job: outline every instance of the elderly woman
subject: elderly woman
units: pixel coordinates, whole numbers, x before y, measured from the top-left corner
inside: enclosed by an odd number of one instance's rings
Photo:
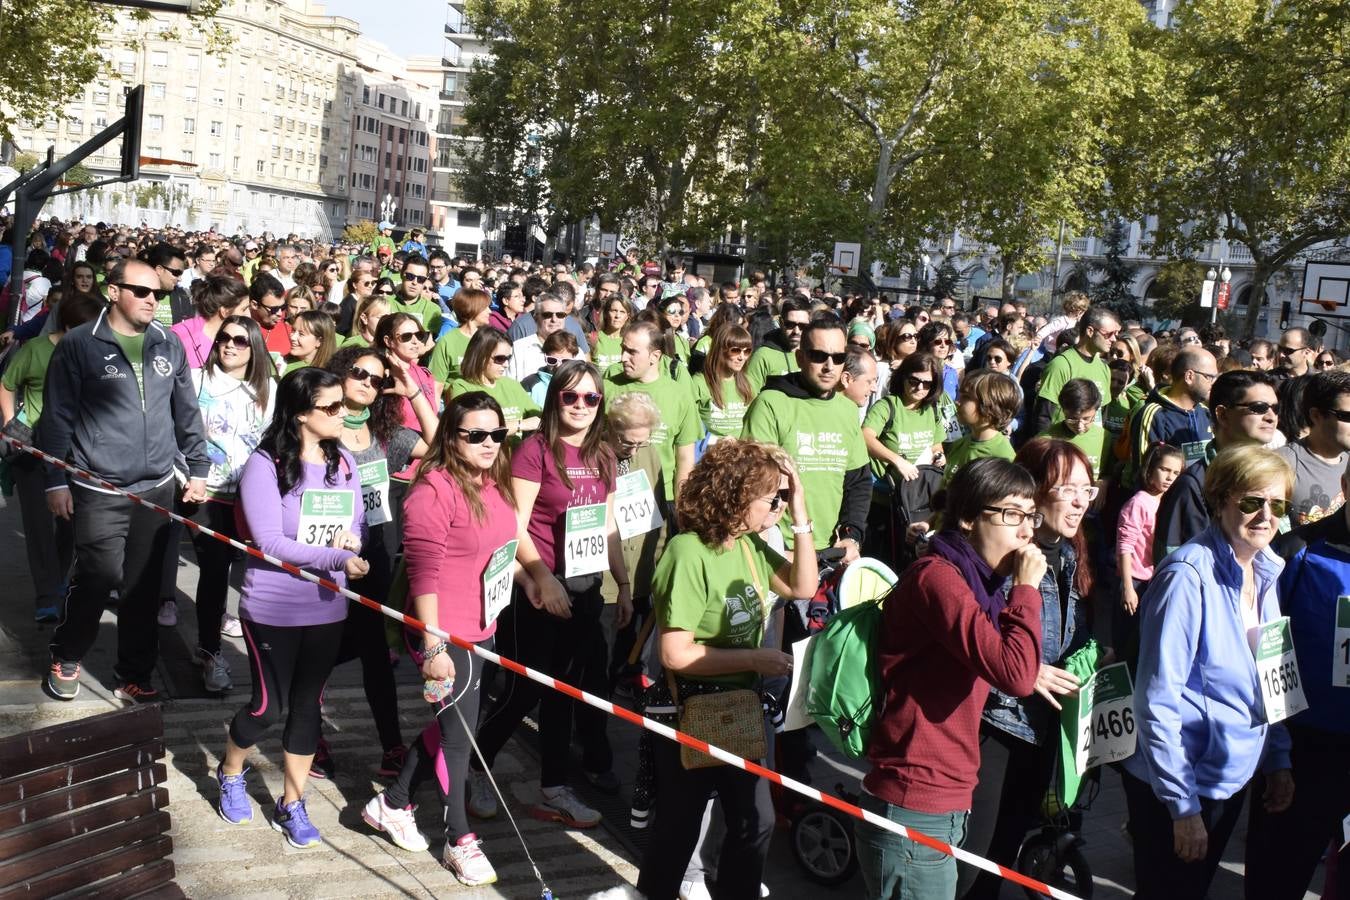
[[[790,597],[808,596],[815,590],[818,576],[814,553],[798,553],[790,563],[764,543],[758,532],[787,504],[795,534],[811,534],[805,498],[796,469],[774,448],[757,442],[726,440],[711,447],[689,477],[679,497],[679,517],[683,531],[669,542],[653,577],[653,592],[661,661],[674,674],[680,698],[732,688],[756,688],[761,677],[787,675],[792,660],[787,653],[760,647],[771,592]],[[655,828],[639,873],[638,891],[649,898],[675,898],[697,840],[707,800],[716,792],[724,810],[727,831],[719,858],[718,896],[730,900],[754,900],[759,897],[761,876],[775,822],[767,782],[738,768],[722,765],[685,770],[676,743],[661,740],[654,745],[657,790]]]
[[[1133,841],[1137,898],[1204,898],[1243,805],[1248,785],[1259,764],[1266,773],[1265,807],[1273,813],[1287,808],[1294,795],[1286,727],[1268,722],[1254,656],[1263,624],[1281,616],[1275,588],[1284,564],[1268,547],[1288,509],[1294,474],[1283,458],[1258,446],[1244,445],[1221,451],[1205,472],[1204,496],[1214,514],[1211,526],[1168,556],[1158,568],[1143,599],[1134,709],[1139,731],[1137,752],[1125,762],[1123,780]]]

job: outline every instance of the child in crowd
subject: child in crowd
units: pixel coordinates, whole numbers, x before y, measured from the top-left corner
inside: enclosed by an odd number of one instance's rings
[[[1184,469],[1185,459],[1181,448],[1158,442],[1146,452],[1143,461],[1143,488],[1135,493],[1122,507],[1118,521],[1117,560],[1122,589],[1113,637],[1117,649],[1125,651],[1137,641],[1139,600],[1153,574],[1152,547],[1160,500]]]
[[[986,370],[972,373],[962,382],[957,395],[957,414],[959,421],[970,431],[967,435],[949,443],[946,447],[947,466],[944,475],[944,485],[950,482],[961,466],[977,458],[996,457],[1012,460],[1016,455],[1005,431],[1018,411],[1022,392],[1010,376]]]
[[[1062,388],[1058,397],[1060,410],[1064,418],[1045,431],[1042,436],[1066,441],[1079,447],[1088,457],[1094,478],[1098,479],[1103,476],[1103,460],[1106,448],[1107,432],[1099,421],[1102,397],[1099,388],[1089,379],[1070,379]]]

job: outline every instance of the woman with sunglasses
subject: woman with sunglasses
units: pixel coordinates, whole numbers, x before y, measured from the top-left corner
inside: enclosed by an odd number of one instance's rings
[[[242,281],[212,274],[194,280],[191,289],[192,300],[197,316],[174,324],[170,329],[184,346],[190,368],[200,370],[206,363],[225,321],[243,313],[245,304],[249,301],[248,289]]]
[[[890,470],[907,482],[919,476],[918,465],[943,465],[943,443],[946,431],[939,413],[941,373],[941,362],[930,353],[915,353],[906,357],[892,375],[887,395],[869,410],[863,424],[863,437],[872,460],[873,474],[883,480]]]
[[[514,560],[506,556],[505,568],[493,568],[493,556],[516,541],[520,530],[510,465],[504,452],[505,422],[498,404],[484,392],[468,392],[446,405],[432,448],[419,466],[407,499],[405,552],[409,582],[409,612],[425,623],[491,650],[499,611],[492,598],[502,593],[509,597],[511,581],[528,596],[534,596],[534,584]],[[471,748],[468,731],[478,720],[483,662],[470,651],[440,641],[427,632],[405,633],[425,680],[451,684],[452,695],[436,706],[436,720],[413,745],[395,783],[364,806],[362,819],[408,852],[424,852],[429,845],[414,821],[412,801],[419,785],[435,773],[444,809],[445,837],[443,864],[466,886],[494,883],[496,874],[469,825],[461,788],[468,777]]]
[[[666,289],[658,308],[662,327],[669,334],[673,356],[680,361],[680,369],[688,375],[691,350],[689,340],[682,332],[689,315],[689,304],[684,290],[672,286]]]
[[[1321,372],[1335,369],[1341,363],[1335,351],[1328,348],[1324,348],[1315,355],[1311,368],[1315,372]]]
[[[741,433],[745,413],[754,395],[745,373],[746,365],[751,355],[753,346],[749,331],[738,325],[729,325],[721,328],[713,334],[704,370],[692,378],[693,397],[705,430],[709,446],[728,437],[738,437]]]
[[[905,319],[889,320],[877,330],[875,347],[879,362],[879,382],[882,386],[882,397],[886,395],[895,372],[906,358],[917,351],[917,339],[918,331],[912,323]]]
[[[930,353],[943,364],[942,392],[951,400],[956,397],[960,379],[958,371],[949,361],[955,348],[953,333],[950,325],[942,322],[929,322],[920,329],[917,335],[917,348],[919,352]]]
[[[247,557],[239,612],[250,662],[253,697],[232,719],[225,755],[215,773],[220,791],[219,815],[232,825],[253,820],[245,779],[248,752],[267,730],[285,717],[282,795],[277,801],[271,824],[299,849],[323,842],[306,812],[304,790],[319,737],[321,693],[335,661],[347,613],[346,597],[252,557]],[[339,442],[345,409],[341,379],[324,369],[312,367],[289,373],[279,384],[274,417],[243,469],[238,496],[248,536],[264,553],[342,584],[367,573],[369,566],[359,555],[366,534],[357,466]]]
[[[565,330],[547,335],[541,346],[544,354],[543,365],[538,371],[528,376],[521,383],[522,388],[527,392],[538,408],[542,409],[553,374],[561,363],[582,357],[576,336]]]
[[[428,362],[428,369],[440,384],[448,384],[460,376],[460,367],[472,337],[480,329],[488,326],[491,315],[490,296],[487,291],[477,288],[459,288],[451,299],[451,308],[458,326],[444,332],[437,342]]]
[[[367,347],[373,346],[377,329],[380,321],[389,312],[390,302],[388,297],[377,294],[372,291],[357,306],[353,318],[350,336],[341,342],[340,347],[352,346]],[[354,277],[368,279],[371,277],[363,272]]]
[[[378,280],[374,289],[374,294],[391,299],[397,295],[397,288],[393,280],[386,276],[381,276]]]
[[[336,306],[341,306],[344,299],[346,285],[349,279],[345,270],[345,258],[337,257],[321,261],[319,269],[316,289],[316,293],[326,301]]]
[[[1124,762],[1123,782],[1133,846],[1137,898],[1204,899],[1243,806],[1249,783],[1259,764],[1265,774],[1263,795],[1250,797],[1269,813],[1281,813],[1291,802],[1295,786],[1290,771],[1290,742],[1277,689],[1293,684],[1287,673],[1261,672],[1256,661],[1257,648],[1272,639],[1264,627],[1282,616],[1275,586],[1285,563],[1268,548],[1287,512],[1295,475],[1286,461],[1258,445],[1245,444],[1222,449],[1205,470],[1204,497],[1214,515],[1210,526],[1160,562],[1140,604],[1140,647],[1134,696],[1138,738],[1136,753]]]
[[[401,397],[398,403],[402,425],[415,431],[425,439],[433,435],[438,421],[437,415],[441,386],[418,360],[430,347],[431,335],[412,314],[404,312],[392,312],[381,317],[375,331],[373,346],[384,352],[390,376],[398,383],[403,383],[406,374],[415,384],[417,389]],[[401,535],[401,515],[403,500],[414,471],[413,463],[409,464],[396,472],[391,472],[390,498],[393,527],[385,533],[392,535],[391,556],[396,554]]]
[[[622,350],[621,332],[624,326],[635,313],[632,305],[619,294],[612,294],[607,299],[601,313],[601,321],[591,351],[591,360],[602,373],[621,360]]]
[[[614,512],[615,454],[605,439],[605,425],[600,413],[603,385],[599,372],[589,362],[574,360],[560,365],[550,384],[539,432],[526,439],[512,456],[513,487],[521,526],[519,558],[537,587],[537,600],[517,594],[502,615],[501,632],[512,640],[502,651],[518,661],[594,693],[608,691],[606,646],[600,619],[603,607],[602,574],[611,570],[618,584],[616,626],[623,628],[632,616],[631,591]],[[595,827],[601,815],[580,801],[568,785],[574,717],[586,779],[608,793],[618,790],[604,714],[553,691],[542,691],[530,680],[508,674],[507,686],[478,728],[478,743],[488,767],[527,713],[540,704],[541,798],[530,814],[576,828]],[[472,770],[468,811],[483,818],[496,814],[496,803],[485,773]]]
[[[345,282],[346,286],[345,296],[340,297],[337,326],[338,333],[348,340],[360,332],[356,327],[356,317],[361,307],[373,294],[377,279],[362,268],[357,268]],[[369,346],[369,337],[365,346]]]
[[[243,469],[273,417],[276,394],[275,371],[260,328],[251,317],[241,315],[224,318],[203,366],[192,373],[204,424],[211,467],[206,479],[207,501],[186,511],[194,521],[228,537],[237,538],[236,496]],[[221,633],[241,636],[237,620],[226,612],[230,568],[236,554],[230,546],[194,530],[192,540],[199,569],[196,594],[198,644],[194,659],[202,669],[205,690],[216,694],[232,687],[230,668],[221,653]],[[216,280],[214,274],[194,282],[194,293],[202,284]]]
[[[494,328],[484,327],[479,329],[469,341],[460,369],[460,376],[449,383],[446,389],[447,398],[474,391],[484,391],[493,397],[501,407],[514,444],[519,442],[519,433],[533,431],[539,427],[540,407],[518,382],[506,375],[512,356],[512,345],[507,336]]]
[[[1015,459],[1037,482],[1037,508],[1042,520],[1033,537],[1048,566],[1039,584],[1041,599],[1041,661],[1033,693],[1020,699],[994,687],[986,704],[981,727],[979,777],[973,799],[964,847],[1003,865],[1014,866],[1023,837],[1042,820],[1041,803],[1051,783],[1060,753],[1060,697],[1077,692],[1079,680],[1063,666],[1089,640],[1088,607],[1093,581],[1082,523],[1098,492],[1090,461],[1082,450],[1066,441],[1037,437],[1022,446]],[[969,898],[997,897],[1003,880],[971,869],[962,873],[957,895]]]
[[[707,356],[711,348],[712,336],[724,326],[731,325],[746,326],[746,315],[739,305],[722,303],[716,306],[703,333],[694,343],[691,348],[690,365],[691,375],[704,371],[707,363]]]
[[[290,334],[291,352],[285,359],[284,375],[305,367],[324,367],[336,350],[336,332],[333,318],[324,312],[310,309],[301,312],[292,320]]]

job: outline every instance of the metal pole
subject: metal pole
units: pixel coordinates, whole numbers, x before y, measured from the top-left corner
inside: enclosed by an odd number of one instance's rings
[[[1060,292],[1060,281],[1065,228],[1065,222],[1062,218],[1059,224],[1056,246],[1055,264],[1050,302],[1051,308],[1049,312],[1053,313],[1055,306],[1055,302]]]

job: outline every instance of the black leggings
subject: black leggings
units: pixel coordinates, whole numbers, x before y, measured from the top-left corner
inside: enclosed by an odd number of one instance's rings
[[[320,698],[337,656],[344,623],[298,626],[272,626],[245,620],[241,620],[250,661],[253,689],[251,701],[236,713],[229,727],[230,738],[236,746],[246,749],[254,746],[265,731],[286,715],[282,741],[283,749],[294,756],[308,756],[315,752],[320,734],[321,711]]]
[[[467,768],[471,754],[469,735],[460,720],[461,714],[468,728],[475,728],[480,708],[482,674],[485,663],[473,653],[451,644],[447,649],[455,669],[454,704],[441,705],[435,719],[409,749],[406,761],[397,779],[386,791],[385,799],[389,806],[399,809],[408,806],[421,783],[434,773],[442,801],[446,842],[452,844],[469,831],[463,794],[455,795],[456,790],[462,791],[467,780]],[[478,645],[491,649],[493,640],[489,638]]]
[[[572,617],[565,620],[533,607],[518,589],[509,608],[501,616],[496,636],[501,653],[539,671],[602,696],[608,692],[607,659],[599,617],[603,606],[598,575],[564,581],[572,602]],[[539,704],[539,736],[541,747],[541,787],[553,787],[567,784],[574,714],[583,752],[583,767],[592,773],[608,772],[612,767],[612,752],[606,733],[606,714],[511,672],[502,691],[478,726],[478,742],[489,766],[524,717]]]
[[[199,570],[195,600],[198,637],[198,646],[217,655],[221,648],[221,622],[226,609],[230,569],[238,551],[230,545],[197,531],[193,531],[192,540]],[[209,501],[189,508],[192,520],[230,538],[238,538],[235,522],[235,506],[233,502]],[[175,547],[170,547],[170,554],[176,558]]]
[[[380,613],[353,601],[350,605],[335,666],[357,659],[361,662],[363,688],[383,750],[388,751],[403,744],[400,726],[396,683],[389,656],[389,646],[386,638],[385,617]],[[352,591],[382,603],[386,603],[391,579],[391,567],[382,532],[391,526],[387,525],[374,527],[361,556],[371,565],[366,577],[349,582]]]

